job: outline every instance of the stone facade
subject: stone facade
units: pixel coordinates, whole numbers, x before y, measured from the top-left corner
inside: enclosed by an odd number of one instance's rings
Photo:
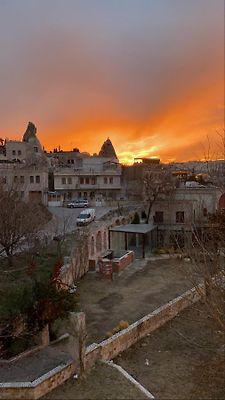
[[[29,123],[21,141],[15,140],[5,140],[1,146],[0,169],[0,182],[5,190],[12,189],[12,188],[18,192],[25,201],[32,200],[41,202],[47,206],[48,180],[48,162],[39,140],[36,135],[36,126],[30,122]]]
[[[0,165],[0,181],[4,189],[8,190],[12,188],[18,192],[24,201],[35,201],[40,202],[46,205],[48,200],[48,172],[45,168],[37,166],[28,166],[24,164],[16,164],[12,163],[8,164],[4,163]]]
[[[158,246],[160,247],[174,245],[174,240],[178,241],[180,245],[192,234],[193,228],[198,229],[202,229],[207,228],[208,219],[209,215],[215,213],[219,207],[219,200],[221,196],[221,191],[217,188],[212,186],[200,187],[187,187],[183,186],[174,190],[174,192],[166,199],[156,201],[152,208],[152,222],[158,226]]]
[[[108,198],[115,199],[120,196],[121,188],[121,168],[118,162],[107,158],[96,156],[92,156],[79,159],[81,162],[79,169],[72,166],[68,167],[55,167],[54,172],[54,188],[58,193],[62,193],[64,195],[64,199],[67,200],[82,197],[80,198],[97,199]]]

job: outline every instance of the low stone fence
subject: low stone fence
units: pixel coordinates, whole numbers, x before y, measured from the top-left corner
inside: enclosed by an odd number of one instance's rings
[[[132,324],[127,328],[98,344],[93,344],[86,349],[86,368],[89,369],[97,360],[106,361],[114,359],[119,354],[127,349],[138,341],[157,329],[173,318],[186,308],[199,300],[204,294],[204,290],[203,286],[199,286],[196,290],[196,288],[189,290],[182,295],[164,305]]]
[[[84,366],[86,370],[90,369],[97,361],[108,361],[113,359],[119,354],[127,349],[148,334],[154,331],[176,316],[183,310],[201,299],[205,293],[203,284],[197,287],[187,291],[185,293],[164,305],[132,324],[127,328],[98,344],[94,343],[86,349],[84,361]],[[61,384],[73,375],[76,369],[74,360],[71,359],[31,382],[8,382],[0,383],[0,399],[37,399],[44,395]]]
[[[120,272],[133,262],[135,257],[134,256],[134,252],[132,251],[127,251],[125,254],[118,258],[116,258],[112,259],[112,262],[113,272],[118,273]]]
[[[67,362],[58,366],[52,370],[43,375],[37,379],[31,382],[8,382],[0,383],[0,399],[19,399],[23,400],[32,399],[37,399],[41,397],[61,384],[69,378],[75,371],[75,367],[72,359]]]

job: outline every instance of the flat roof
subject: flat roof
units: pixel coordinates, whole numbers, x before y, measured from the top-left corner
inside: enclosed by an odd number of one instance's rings
[[[156,229],[156,226],[152,224],[126,224],[128,225],[124,225],[116,226],[112,228],[110,228],[110,231],[116,232],[133,233],[142,234],[146,234]]]

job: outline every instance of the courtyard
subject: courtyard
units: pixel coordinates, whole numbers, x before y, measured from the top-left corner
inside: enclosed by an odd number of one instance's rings
[[[87,343],[98,342],[111,335],[113,329],[118,325],[120,321],[125,321],[130,324],[186,291],[192,286],[191,282],[185,277],[186,263],[182,260],[173,258],[167,259],[162,259],[155,260],[135,260],[133,264],[125,269],[123,272],[112,281],[105,280],[99,277],[98,273],[94,272],[90,272],[82,278],[78,285],[79,303],[80,309],[85,312],[86,316],[87,330],[88,334]]]

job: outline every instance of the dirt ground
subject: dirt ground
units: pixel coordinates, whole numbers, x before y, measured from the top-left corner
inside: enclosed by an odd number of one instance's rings
[[[133,400],[139,399],[143,399],[147,398],[130,383],[116,370],[106,365],[98,364],[91,371],[82,382],[73,378],[69,379],[66,383],[60,386],[47,395],[43,397],[43,400],[61,400],[88,399],[86,400],[127,399]]]
[[[125,369],[158,399],[178,399],[187,400],[191,399],[206,400],[213,399],[220,400],[225,399],[225,369],[224,337],[216,329],[212,329],[212,321],[206,317],[203,306],[198,303],[190,309],[186,310],[177,317],[123,353],[114,361]]]
[[[112,331],[122,319],[132,323],[182,293],[193,285],[186,279],[183,272],[185,268],[184,262],[176,259],[152,261],[137,260],[112,282],[100,279],[97,273],[89,273],[80,281],[79,288],[79,301],[81,310],[86,313],[86,317],[88,334],[88,343],[98,342],[107,337],[107,333]]]

